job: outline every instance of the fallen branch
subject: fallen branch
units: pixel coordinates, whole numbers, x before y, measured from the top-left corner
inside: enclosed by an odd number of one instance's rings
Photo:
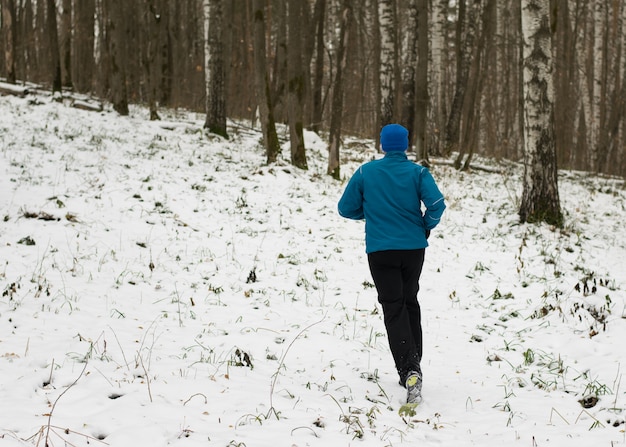
[[[71,105],[74,109],[75,108],[82,110],[100,112],[103,110],[102,104],[100,103],[93,103],[82,100],[74,100]]]
[[[6,82],[0,82],[0,93],[7,95],[11,95],[23,97],[27,95],[29,91],[27,87],[14,84],[4,83]]]

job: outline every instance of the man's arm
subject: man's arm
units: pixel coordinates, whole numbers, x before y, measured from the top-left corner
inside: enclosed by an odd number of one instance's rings
[[[364,219],[363,202],[362,177],[361,167],[354,174],[348,183],[341,198],[338,203],[338,212],[343,217],[355,220],[359,220]]]
[[[442,215],[446,207],[443,195],[439,190],[432,176],[428,170],[424,169],[421,175],[421,197],[426,209],[424,215],[424,222],[426,230],[429,231],[436,227],[439,223]]]

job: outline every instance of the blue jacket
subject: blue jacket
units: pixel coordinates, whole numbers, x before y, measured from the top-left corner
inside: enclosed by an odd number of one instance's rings
[[[359,167],[350,180],[338,204],[339,214],[346,218],[357,220],[365,219],[365,236],[367,253],[385,250],[404,250],[424,248],[428,246],[426,231],[430,231],[438,224],[446,206],[442,195],[429,171],[425,168],[408,160],[404,151],[389,151],[383,158],[369,162]]]

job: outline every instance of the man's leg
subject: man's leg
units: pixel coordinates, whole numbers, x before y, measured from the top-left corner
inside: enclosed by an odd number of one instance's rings
[[[402,265],[403,251],[394,250],[369,253],[368,258],[370,269],[378,294],[378,300],[382,306],[385,325],[391,351],[402,383],[406,380],[409,371],[419,370],[419,356],[416,347],[408,310],[405,303],[404,290],[403,269]]]
[[[405,252],[402,265],[403,285],[403,291],[404,299],[409,317],[410,326],[419,359],[421,361],[423,350],[422,340],[421,311],[417,296],[419,289],[419,283],[424,261],[425,249],[411,250]]]

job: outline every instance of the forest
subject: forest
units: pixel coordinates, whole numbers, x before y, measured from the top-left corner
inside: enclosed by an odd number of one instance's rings
[[[342,134],[376,138],[382,123],[400,122],[410,130],[412,146],[420,160],[439,155],[451,158],[458,169],[467,169],[474,154],[520,162],[524,156],[524,103],[528,101],[523,82],[524,54],[523,10],[526,6],[543,3],[547,6],[543,30],[548,33],[550,85],[544,98],[552,104],[547,114],[552,128],[557,167],[623,177],[626,173],[626,56],[626,2],[615,0],[305,0],[183,0],[1,0],[0,78],[10,84],[43,86],[53,92],[82,93],[111,102],[118,113],[126,115],[129,103],[149,105],[151,119],[158,119],[160,107],[206,112],[208,130],[227,137],[226,118],[290,124],[292,163],[306,169],[306,149],[301,137],[302,128],[326,133],[330,147],[329,173],[338,175]],[[271,125],[263,127],[269,162],[276,158],[277,139]]]

